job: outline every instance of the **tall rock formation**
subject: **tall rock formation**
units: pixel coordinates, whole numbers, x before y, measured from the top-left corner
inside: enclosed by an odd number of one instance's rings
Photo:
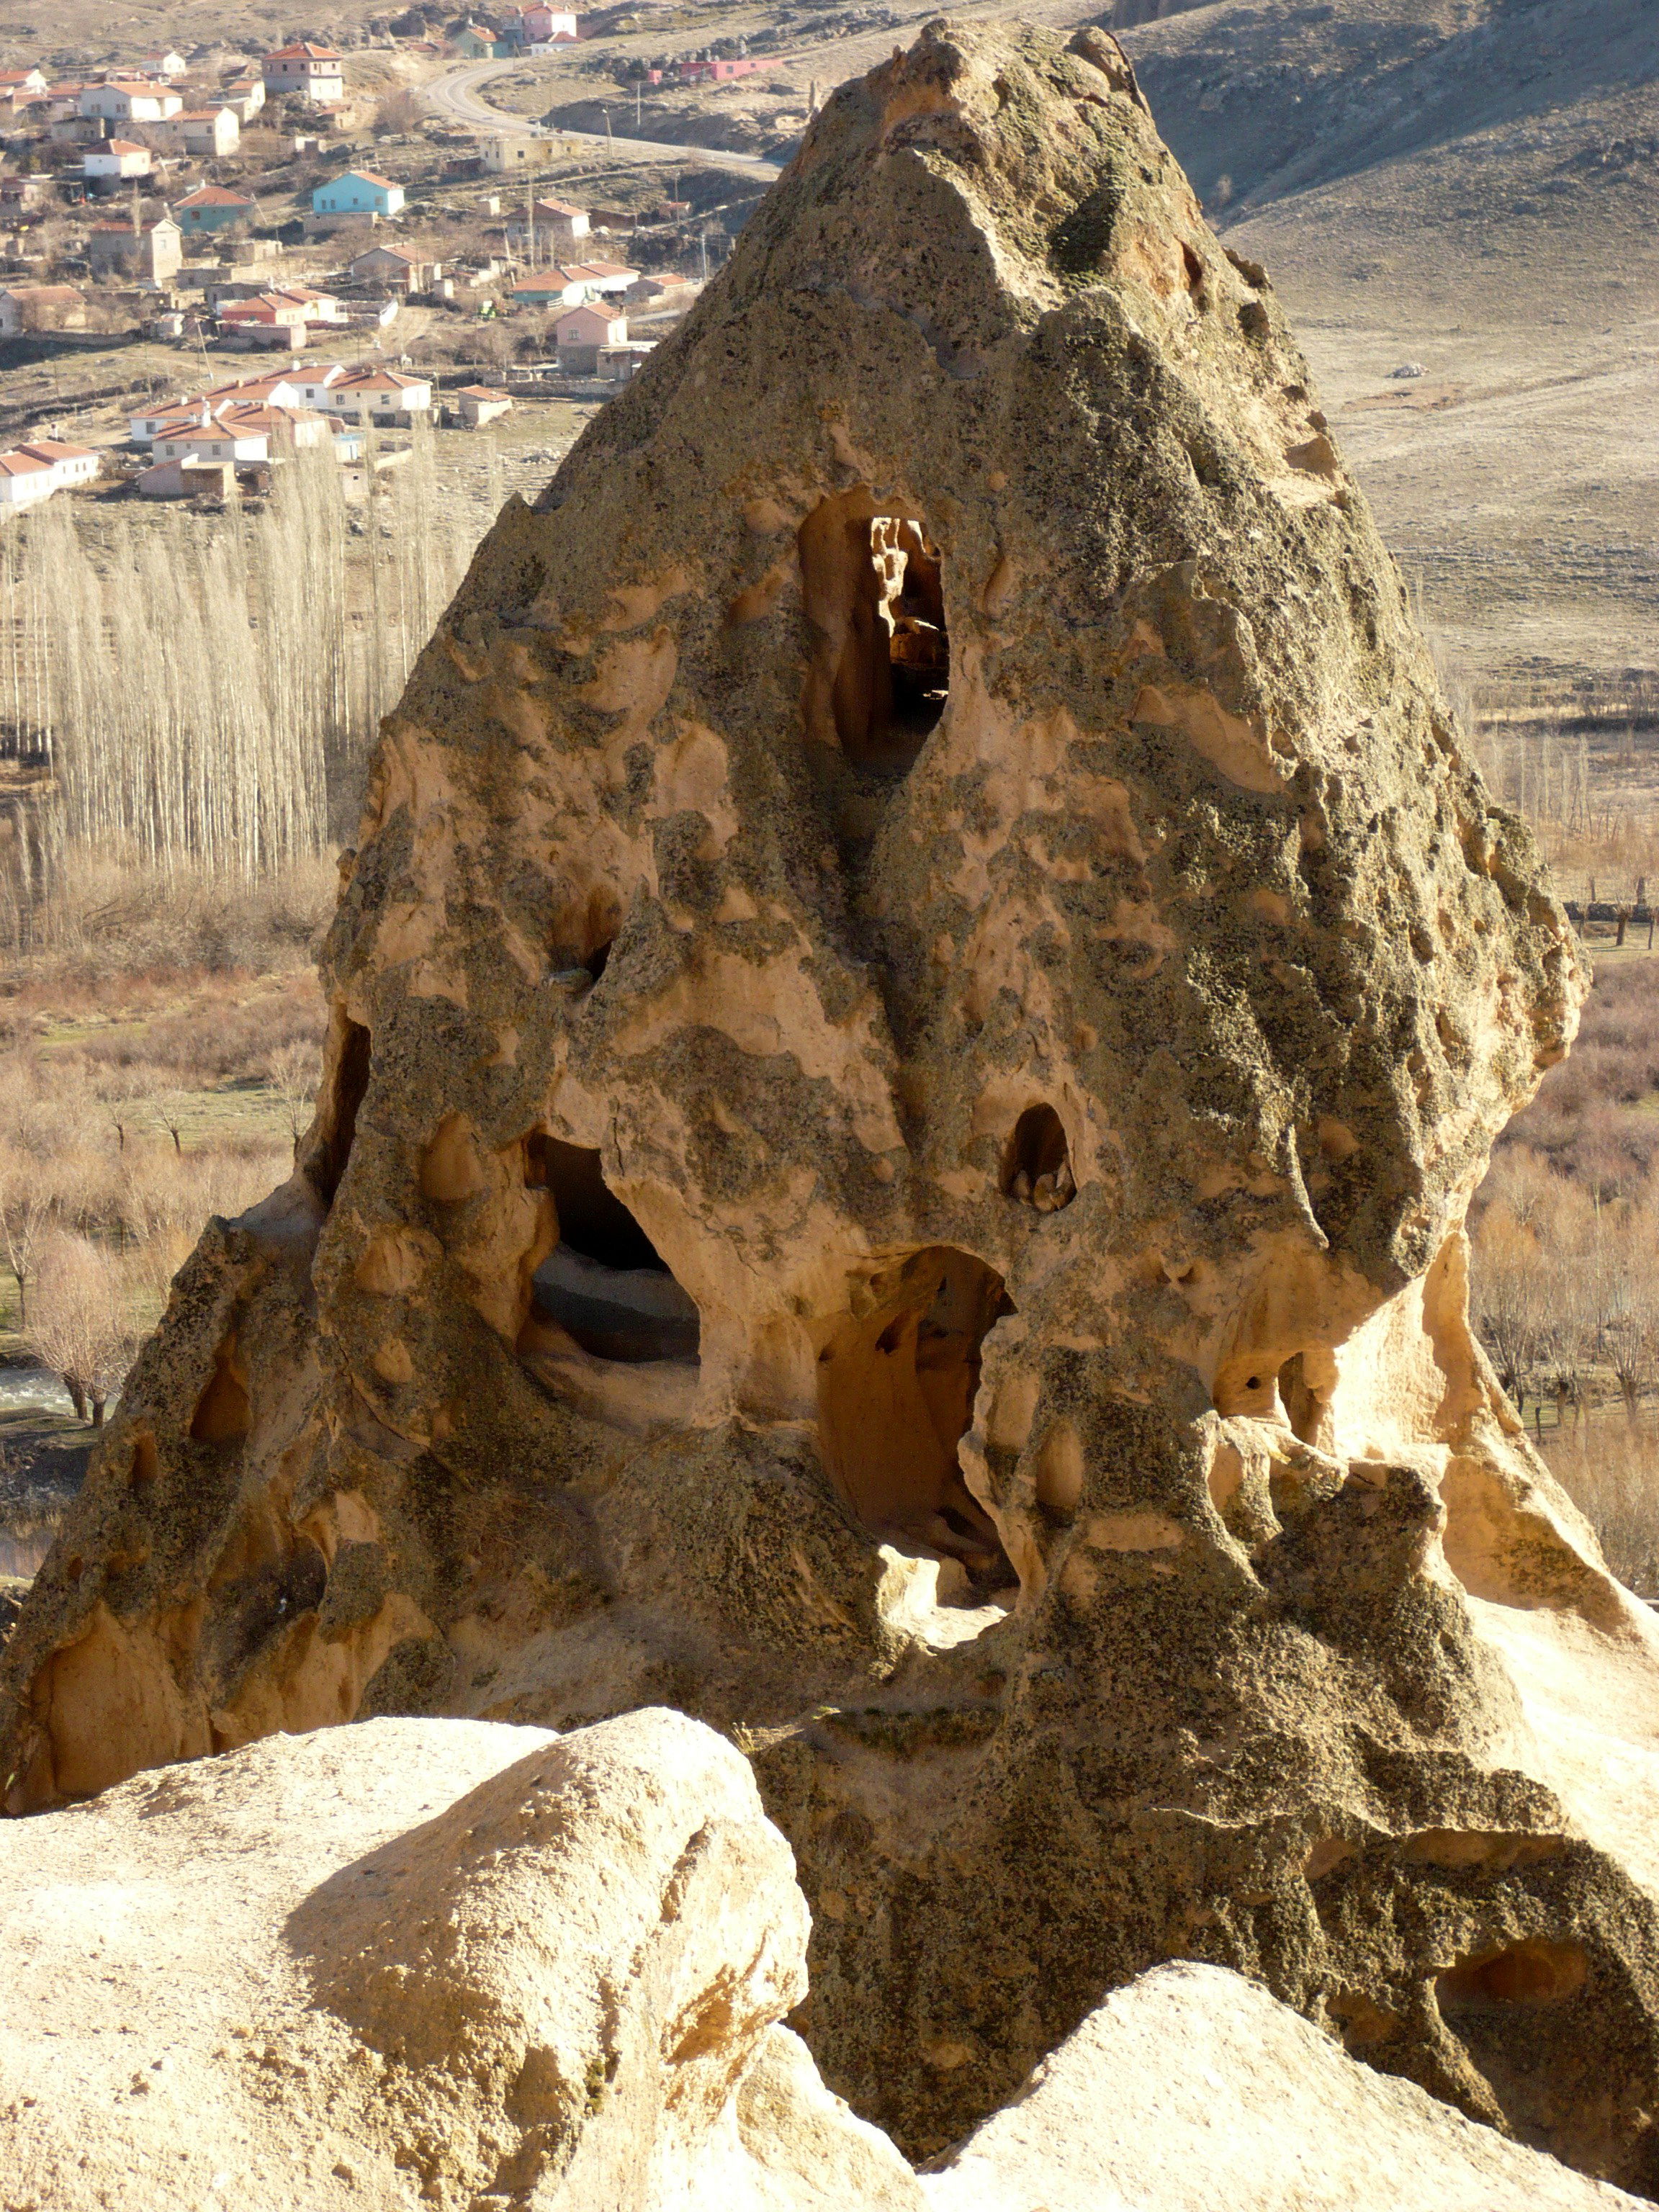
[[[1528,1448],[1468,1325],[1462,1217],[1497,1130],[1570,1042],[1583,974],[1530,843],[1464,762],[1404,597],[1261,270],[1218,246],[1109,38],[940,25],[830,103],[684,331],[592,427],[536,507],[509,503],[386,726],[324,965],[333,1018],[321,1107],[292,1182],[193,1256],[9,1648],[3,1771],[15,1810],[94,1791],[144,1766],[362,1715],[422,1711],[559,1725],[663,1702],[715,1722],[747,1751],[813,1904],[812,1991],[796,2019],[832,2087],[920,2156],[1000,2103],[1114,1984],[1171,1957],[1239,1967],[1376,2062],[1601,2175],[1659,2188],[1656,1632]]]

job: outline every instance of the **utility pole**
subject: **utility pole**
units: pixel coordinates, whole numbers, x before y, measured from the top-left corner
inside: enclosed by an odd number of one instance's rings
[[[701,226],[699,234],[699,239],[702,263],[702,283],[706,286],[708,277],[708,261],[706,226]]]
[[[526,223],[527,239],[526,246],[528,268],[532,274],[536,267],[535,247],[534,204],[534,191],[533,179],[526,177]]]
[[[608,151],[613,150],[614,143],[609,110],[608,106],[601,111],[604,116]]]
[[[636,118],[636,135],[640,132],[641,126],[641,80],[635,80]]]

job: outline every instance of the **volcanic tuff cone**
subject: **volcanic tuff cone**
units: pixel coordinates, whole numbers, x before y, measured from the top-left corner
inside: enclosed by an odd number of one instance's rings
[[[1109,39],[944,24],[831,101],[684,331],[591,428],[535,508],[509,503],[386,729],[324,968],[334,1012],[321,1108],[292,1183],[194,1255],[11,1645],[5,1765],[14,1808],[94,1790],[143,1766],[371,1712],[441,1711],[563,1725],[656,1701],[716,1721],[747,1748],[815,1909],[811,1995],[798,2019],[831,2085],[922,2154],[998,2104],[1115,1983],[1176,1955],[1243,1968],[1388,2068],[1595,2171],[1656,2187],[1655,1631],[1528,1448],[1468,1326],[1462,1218],[1496,1132],[1570,1042],[1583,978],[1530,844],[1464,763],[1395,573],[1328,431],[1262,270],[1218,248]],[[1581,1756],[1573,1715],[1624,1737],[1619,1765]]]

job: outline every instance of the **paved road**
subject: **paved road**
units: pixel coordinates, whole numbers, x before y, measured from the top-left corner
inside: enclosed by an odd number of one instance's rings
[[[492,106],[478,94],[489,81],[522,67],[518,61],[461,64],[423,87],[421,98],[432,112],[478,132],[540,137],[616,153],[632,159],[662,161],[684,167],[695,161],[769,182],[781,174],[781,165],[744,154],[676,143],[583,132],[560,128],[554,132]]]

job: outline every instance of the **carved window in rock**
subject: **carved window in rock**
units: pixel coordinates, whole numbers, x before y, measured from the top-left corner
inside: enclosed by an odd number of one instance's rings
[[[806,711],[809,733],[833,742],[856,768],[902,774],[909,768],[942,714],[950,691],[950,651],[939,550],[918,517],[882,510],[866,486],[823,501],[802,526],[798,538],[805,609],[816,641]]]
[[[634,1216],[603,1181],[599,1152],[538,1133],[526,1140],[526,1174],[530,1185],[549,1190],[557,1218],[559,1242],[532,1277],[532,1305],[520,1350],[556,1356],[573,1342],[591,1357],[620,1363],[697,1362],[701,1321],[696,1305],[674,1277]]]
[[[857,1311],[837,1328],[817,1355],[819,1440],[827,1470],[845,1504],[873,1534],[959,1559],[977,1579],[994,1587],[1014,1581],[995,1523],[966,1484],[958,1462],[957,1446],[971,1423],[984,1338],[996,1319],[1012,1310],[1000,1275],[975,1257],[950,1247],[922,1249],[861,1289]]]
[[[1042,1212],[1053,1212],[1068,1205],[1077,1191],[1065,1128],[1054,1108],[1045,1103],[1028,1108],[1017,1121],[1004,1162],[1002,1187],[1006,1194]]]

